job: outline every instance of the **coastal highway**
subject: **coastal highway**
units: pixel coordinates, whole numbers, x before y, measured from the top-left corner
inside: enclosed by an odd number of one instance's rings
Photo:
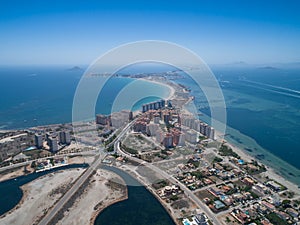
[[[96,159],[91,165],[83,174],[73,185],[61,199],[55,204],[53,208],[49,210],[47,214],[44,217],[39,223],[39,225],[48,225],[50,222],[62,208],[78,190],[94,171],[98,168],[101,163],[103,159],[103,158],[108,154],[103,151],[105,149],[99,149],[99,153],[97,154]],[[134,122],[134,120],[133,120],[124,127],[124,128],[112,143],[113,144],[120,141],[124,134],[126,134]]]
[[[101,162],[102,160],[102,156],[101,158],[99,154],[97,157],[98,157],[91,165],[75,183],[67,192],[54,206],[44,217],[39,223],[39,225],[48,225],[50,222],[61,209],[67,202],[77,191],[89,177],[97,168]]]
[[[164,177],[166,179],[167,179],[174,184],[177,184],[185,193],[188,197],[189,198],[193,200],[197,205],[208,217],[212,221],[214,225],[222,225],[219,221],[216,215],[209,209],[207,205],[206,205],[189,189],[186,186],[170,175],[156,166],[152,164],[132,156],[121,149],[119,141],[117,141],[116,143],[115,141],[115,146],[118,152],[125,156],[131,160],[136,162],[148,168]]]

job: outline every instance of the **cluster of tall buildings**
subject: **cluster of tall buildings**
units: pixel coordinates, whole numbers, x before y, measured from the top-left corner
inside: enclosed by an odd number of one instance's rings
[[[171,102],[167,103],[167,106],[165,100],[161,100],[143,105],[143,113],[141,117],[137,120],[133,126],[133,131],[143,133],[149,136],[155,137],[158,143],[162,144],[164,147],[169,148],[177,146],[184,146],[186,141],[192,144],[196,144],[199,138],[198,137],[199,133],[211,139],[215,140],[215,132],[213,128],[207,124],[202,122],[191,115],[187,114],[181,114],[171,106]],[[165,128],[160,127],[164,124]]]
[[[104,126],[111,126],[117,129],[121,127],[127,123],[129,121],[133,119],[133,115],[132,111],[123,110],[119,112],[115,112],[109,115],[104,115],[100,114],[96,115],[96,124]]]
[[[185,134],[178,129],[177,128],[173,128],[168,132],[162,131],[162,130],[157,132],[156,135],[156,140],[160,143],[166,148],[171,148],[177,146],[184,146],[185,144]]]
[[[175,110],[167,107],[165,108],[156,110],[152,109],[147,111],[137,120],[133,126],[133,130],[136,132],[140,132],[145,134],[149,136],[155,137],[157,141],[167,148],[169,148],[180,145],[184,145],[184,135],[181,131],[180,124],[180,118],[178,112]],[[166,131],[162,130],[160,126],[162,123],[170,127],[169,131],[165,130]]]
[[[194,117],[194,116],[186,114],[183,114],[181,119],[181,123],[182,125],[194,130],[201,133],[203,135],[213,140],[215,139],[215,132],[214,128],[203,122],[202,122]]]
[[[6,132],[1,135],[0,144],[0,161],[5,160],[22,152],[22,151],[26,151],[36,149],[44,149],[44,142],[46,141],[50,151],[57,152],[62,147],[71,143],[71,137],[70,130],[66,128],[58,132],[46,132],[44,128],[43,129],[39,128],[30,129],[25,131],[20,131]],[[50,130],[52,129],[47,129]]]
[[[148,111],[151,110],[155,110],[162,109],[166,107],[172,107],[171,100],[167,100],[167,101],[163,99],[160,100],[146,104],[142,105],[142,111],[143,113]]]
[[[66,130],[62,131],[58,132],[60,133],[46,133],[46,141],[50,151],[54,153],[58,151],[59,150],[61,145],[68,145],[72,142],[71,141],[70,131]],[[36,137],[36,144],[39,149],[41,147],[41,143],[43,143],[43,136],[39,134],[37,134]]]

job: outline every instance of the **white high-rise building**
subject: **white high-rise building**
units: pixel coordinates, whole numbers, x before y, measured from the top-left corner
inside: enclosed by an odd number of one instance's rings
[[[197,143],[197,132],[196,132],[192,130],[188,130],[185,134],[185,140],[193,144]]]
[[[43,146],[43,136],[40,134],[35,134],[35,144],[38,149],[41,149]]]
[[[58,147],[58,141],[56,137],[49,137],[48,140],[48,144],[50,148],[50,151],[54,153],[55,153],[57,152],[59,148]]]

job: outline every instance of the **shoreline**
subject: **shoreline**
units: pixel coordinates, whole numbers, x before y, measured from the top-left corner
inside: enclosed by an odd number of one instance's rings
[[[267,171],[262,174],[264,174],[270,178],[277,181],[285,186],[290,190],[294,192],[299,193],[300,188],[297,184],[289,180],[285,177],[277,173],[280,173],[280,171],[277,172],[276,169],[271,166],[266,166]],[[216,130],[216,140],[222,142],[224,139],[227,145],[232,148],[233,152],[234,151],[243,158],[247,161],[255,160],[263,164],[264,164],[262,161],[256,158],[248,153],[244,150],[237,146],[233,143],[229,141],[224,138],[222,138],[223,135],[219,133],[220,132]],[[175,88],[173,87],[168,83],[158,79],[154,80],[152,80],[156,78],[151,77],[151,81],[150,79],[145,79],[145,80],[156,83],[160,83],[161,85],[168,86],[172,91],[169,96],[169,99],[174,99],[176,92]],[[185,107],[191,100],[192,99],[187,99],[185,104],[184,105],[184,110],[189,113],[192,113]],[[174,85],[178,85],[175,82]],[[284,161],[286,163],[290,165],[289,163]],[[271,152],[268,153],[273,155]]]
[[[126,169],[121,166],[122,167],[118,167],[112,166],[122,171],[130,176],[137,181],[153,196],[159,203],[170,217],[174,223],[176,225],[181,225],[178,221],[176,217],[172,214],[172,212],[166,203],[159,197],[155,191],[155,189],[150,186],[145,180],[141,179],[141,178],[140,174],[136,171]],[[129,190],[126,188],[127,192]],[[93,225],[95,224],[91,224],[89,225]],[[127,187],[127,185],[125,186]]]
[[[172,100],[175,96],[176,91],[175,88],[168,84],[161,81],[160,83],[157,79],[156,81],[155,78],[151,77],[151,79],[144,78],[140,78],[140,79],[145,81],[148,82],[154,83],[165,87],[169,89],[170,91],[169,95],[167,95],[169,96],[165,98],[168,100]]]
[[[267,176],[272,179],[280,183],[286,187],[288,189],[296,193],[298,192],[298,194],[300,189],[299,189],[298,185],[290,181],[284,177],[278,174],[274,168],[267,166],[266,167],[266,171],[261,173],[265,176]],[[264,164],[258,159],[257,159],[249,154],[245,151],[236,146],[232,143],[231,143],[226,140],[225,139],[225,144],[228,146],[242,158],[246,161],[249,162],[252,160],[258,161],[259,163]]]
[[[22,192],[22,197],[21,199],[16,206],[11,209],[0,216],[0,219],[2,219],[11,214],[23,205],[23,204],[27,198],[28,197],[29,189],[26,185],[26,184],[20,187],[20,188]]]
[[[110,202],[109,203],[102,206],[94,212],[91,218],[90,217],[90,221],[89,225],[94,225],[97,217],[101,214],[102,211],[116,203],[124,201],[128,199],[128,189],[126,185],[126,191],[125,196],[118,198],[120,199],[115,199],[114,201]]]
[[[8,224],[35,224],[43,216],[45,211],[51,209],[56,202],[64,193],[66,189],[84,170],[72,169],[74,170],[62,171],[62,172],[56,170],[55,175],[50,173],[36,178],[18,187],[22,190],[22,197],[18,203],[13,208],[6,212],[0,217],[1,223]],[[22,217],[23,213],[28,213],[28,217]]]

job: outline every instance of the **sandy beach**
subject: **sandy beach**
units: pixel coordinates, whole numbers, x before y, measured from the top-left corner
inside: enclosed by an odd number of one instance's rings
[[[172,100],[175,96],[176,91],[174,87],[166,83],[161,80],[158,81],[157,78],[152,78],[153,77],[149,78],[141,78],[139,79],[145,80],[145,81],[154,83],[160,85],[167,87],[170,91],[170,92],[167,98],[165,99],[169,100]]]

